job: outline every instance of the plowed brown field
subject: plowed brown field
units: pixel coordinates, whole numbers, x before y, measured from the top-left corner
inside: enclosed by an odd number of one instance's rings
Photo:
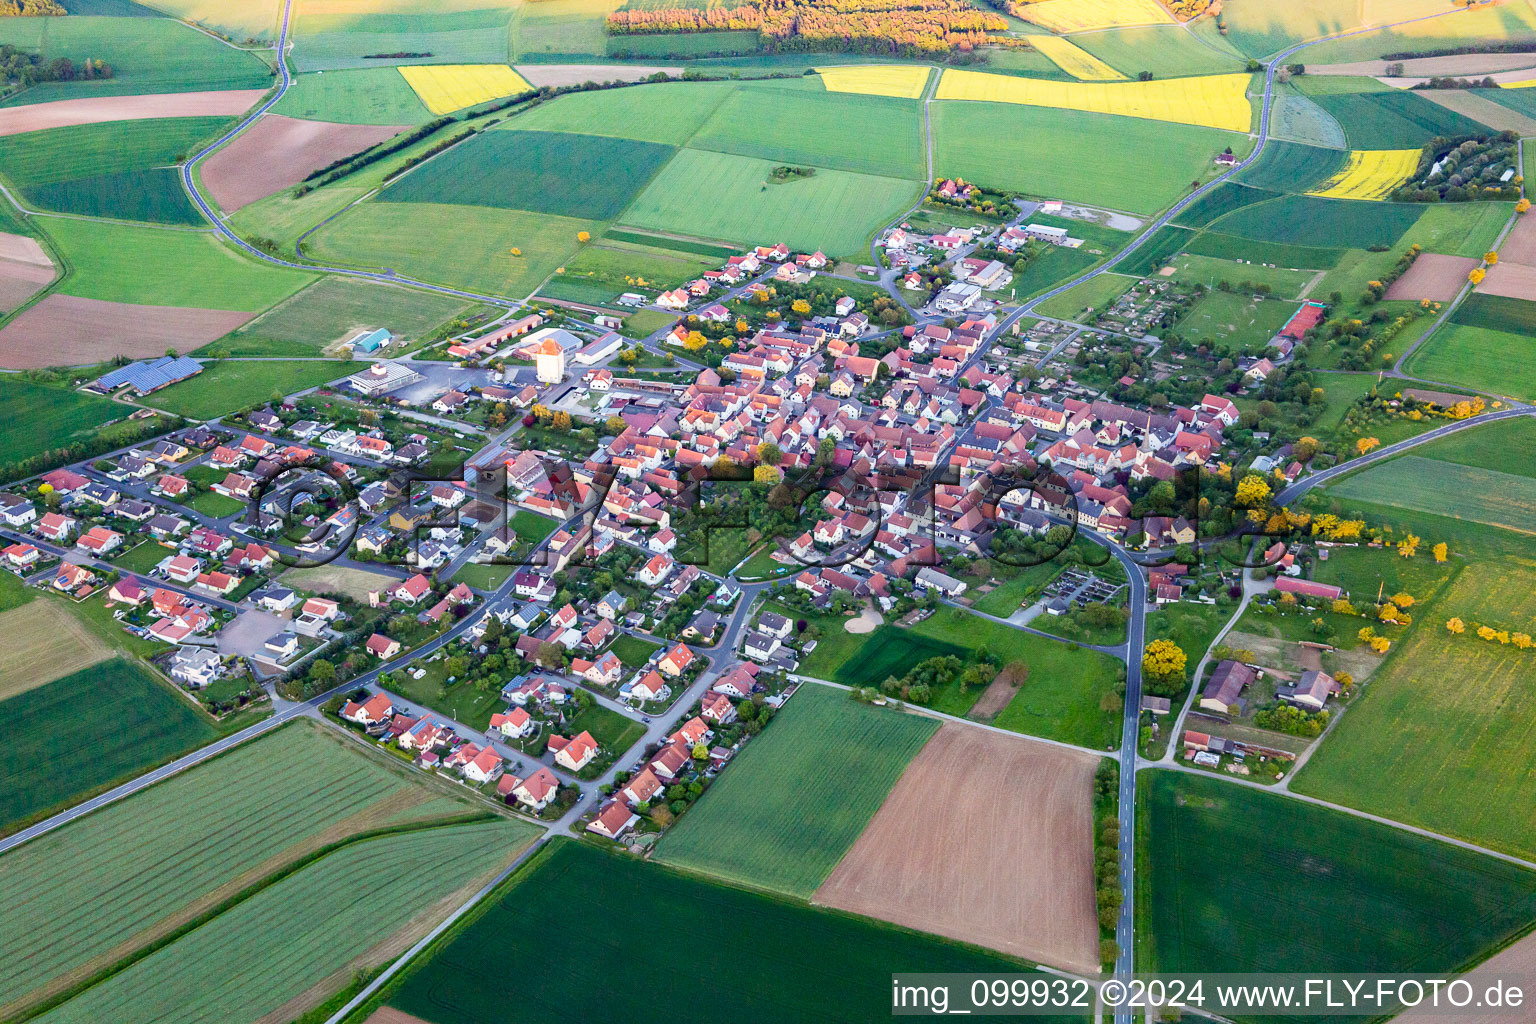
[[[97,364],[119,355],[137,359],[162,355],[169,349],[184,353],[212,342],[255,316],[247,312],[125,304],[51,293],[0,330],[0,368],[29,369],[53,366]]]
[[[0,136],[52,128],[111,121],[174,117],[215,116],[236,116],[251,108],[265,94],[265,90],[227,90],[146,95],[84,98],[27,105],[0,109]]]
[[[339,124],[266,114],[228,145],[210,156],[202,166],[201,179],[219,206],[229,213],[303,180],[311,172],[370,147],[400,132],[402,127]]]

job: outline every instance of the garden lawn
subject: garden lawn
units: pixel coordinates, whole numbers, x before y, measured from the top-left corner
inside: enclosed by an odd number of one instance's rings
[[[400,179],[381,194],[382,201],[413,203],[452,203],[523,210],[591,220],[608,220],[618,215],[673,153],[671,146],[595,135],[536,131],[490,131],[459,144]],[[580,175],[570,173],[576,167],[583,169]]]
[[[219,519],[235,515],[248,508],[247,503],[235,498],[208,491],[197,494],[187,502],[188,506],[208,517]]]
[[[207,363],[203,372],[192,378],[146,396],[145,403],[192,419],[210,419],[263,401],[276,392],[285,395],[325,383],[351,371],[349,365],[334,360],[274,361],[251,361],[220,360]]]
[[[821,249],[834,256],[847,256],[866,251],[867,242],[877,230],[915,201],[922,187],[915,181],[824,169],[780,183],[770,182],[771,161],[692,149],[682,149],[620,218],[625,225],[750,244],[772,236],[799,250]]]
[[[1201,776],[1157,770],[1142,773],[1138,792],[1137,955],[1148,971],[1267,972],[1448,972],[1462,969],[1522,932],[1536,912],[1536,874],[1505,862],[1333,810]],[[1373,766],[1361,775],[1397,786],[1404,781]],[[1331,738],[1314,759],[1326,757]],[[1361,711],[1352,709],[1341,728]]]
[[[223,245],[211,232],[160,229],[96,221],[50,217],[46,229],[70,260],[70,273],[57,288],[63,294],[124,303],[248,311],[259,311],[277,302],[315,279],[312,273],[260,264]]]
[[[809,898],[865,827],[909,761],[937,729],[936,720],[854,702],[842,691],[806,682],[762,732],[750,742],[703,796],[668,832],[657,846],[656,857],[665,863],[718,876],[736,883]],[[826,775],[828,752],[836,750],[836,778]]]
[[[607,764],[622,756],[645,732],[643,724],[629,717],[595,703],[575,715],[567,727],[569,735],[576,735],[583,731],[589,732],[606,754],[602,759]]]
[[[420,280],[509,297],[525,298],[576,250],[578,231],[598,232],[599,223],[514,210],[431,203],[368,202],[355,207],[319,228],[308,240],[314,255],[357,265],[388,268]],[[464,229],[473,222],[474,232]]]
[[[395,351],[427,335],[470,308],[465,300],[445,295],[347,277],[326,276],[215,344],[232,355],[318,355],[325,346],[348,339],[359,331],[381,327],[395,335],[388,351]]]
[[[1443,327],[1409,357],[1404,368],[1408,373],[1427,379],[1456,384],[1493,394],[1502,394],[1525,400],[1536,399],[1536,372],[1530,358],[1536,350],[1531,337],[1453,323]]]
[[[7,426],[0,434],[0,464],[16,461],[54,449],[93,433],[103,424],[126,415],[126,410],[105,398],[73,391],[66,388],[37,384],[8,373],[0,376],[0,418]]]
[[[1164,209],[1187,192],[1191,180],[1207,180],[1215,174],[1214,157],[1228,147],[1245,151],[1249,144],[1243,137],[1214,129],[1086,112],[1004,103],[945,101],[932,104],[936,175],[957,176],[994,188],[1018,190],[1035,196],[1079,201],[1145,215]],[[1148,151],[1160,154],[1155,164],[1145,160]]]
[[[27,1000],[71,971],[96,971],[191,919],[203,901],[227,897],[329,843],[376,828],[469,813],[471,805],[439,783],[427,785],[408,768],[316,723],[288,725],[7,852],[3,858],[8,880],[17,887],[0,930],[0,989],[9,999]]]
[[[671,1024],[681,1003],[699,1018],[791,1024],[832,1016],[840,1020],[873,1020],[890,1012],[890,971],[900,963],[937,971],[1020,971],[1018,961],[870,920],[718,885],[630,857],[614,856],[583,843],[557,839],[510,885],[488,901],[483,915],[425,955],[385,997],[389,1005],[433,1024],[475,1021],[485,1024],[560,1024],[572,1020],[621,1020],[634,1024]],[[659,934],[686,934],[699,929],[701,915],[709,920],[710,939],[690,949],[690,967],[665,983],[667,997],[658,999],[656,965],[632,954]],[[506,965],[545,956],[552,933],[585,955],[557,957],[546,983],[508,1000]],[[742,950],[748,950],[763,970],[742,970]]]
[[[137,665],[119,658],[59,679],[0,702],[0,711],[18,732],[0,753],[0,832],[50,809],[74,802],[87,794],[217,737],[212,721]],[[60,771],[52,755],[67,748],[91,751],[68,771]]]
[[[292,85],[271,112],[291,117],[348,124],[395,125],[425,123],[431,115],[394,67],[371,67],[362,69],[296,75]]]
[[[662,645],[628,634],[623,634],[609,647],[609,651],[619,658],[628,669],[634,670],[643,666],[656,651],[660,650]]]
[[[455,582],[462,582],[482,591],[493,591],[518,570],[518,566],[509,564],[480,563],[470,562],[461,567],[452,578]]]
[[[110,1020],[123,1024],[189,1024],[213,1014],[229,1024],[259,1021],[299,996],[317,1004],[349,982],[348,968],[379,965],[395,955],[381,944],[402,931],[414,939],[477,887],[488,882],[538,835],[533,825],[504,819],[389,835],[344,847],[286,877],[39,1018],[48,1024],[72,1024]],[[368,878],[368,899],[359,898],[354,885],[359,876]],[[232,977],[228,966],[236,961],[246,965]],[[380,905],[389,905],[393,913],[379,913]],[[189,1001],[188,991],[203,993]]]

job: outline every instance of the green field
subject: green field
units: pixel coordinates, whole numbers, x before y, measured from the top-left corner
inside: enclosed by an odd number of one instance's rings
[[[1133,78],[1143,71],[1151,71],[1158,79],[1191,75],[1228,73],[1241,70],[1243,62],[1233,53],[1223,53],[1205,45],[1179,25],[1157,26],[1113,29],[1075,34],[1072,39],[1073,43]]]
[[[470,805],[442,790],[421,786],[405,767],[365,751],[354,740],[313,723],[285,727],[9,851],[3,859],[8,878],[22,898],[12,900],[0,932],[0,991],[20,1000],[74,970],[98,970],[182,921],[210,894],[229,895],[325,844],[372,829],[468,812]]]
[[[865,919],[714,884],[629,857],[612,856],[583,843],[557,840],[470,925],[431,951],[386,998],[388,1004],[434,1024],[561,1024],[573,1020],[621,1020],[631,1024],[671,1024],[684,1004],[690,1017],[771,1024],[799,1024],[808,1020],[871,1021],[890,1013],[890,972],[904,964],[935,971],[1020,971],[1018,961]],[[696,933],[707,922],[710,940],[689,949],[689,968],[662,982],[652,959],[635,954],[658,936]],[[529,962],[547,955],[552,934],[584,955],[559,956],[539,988],[520,987],[516,999],[508,999],[507,964]]]
[[[725,98],[687,144],[693,148],[725,152],[768,160],[776,164],[807,165],[899,178],[920,179],[925,176],[926,159],[917,100],[770,87],[743,87]]]
[[[1170,256],[1182,250],[1195,235],[1193,230],[1173,225],[1166,225],[1159,229],[1127,258],[1116,266],[1117,271],[1142,277],[1149,276],[1165,264]]]
[[[286,877],[172,943],[37,1019],[48,1024],[72,1024],[110,1020],[125,1024],[163,1024],[207,1020],[209,1013],[230,1024],[258,1021],[306,992],[314,1003],[347,983],[345,969],[365,958],[375,965],[390,958],[373,948],[407,926],[414,915],[445,916],[447,909],[436,901],[467,898],[473,886],[486,883],[538,834],[532,825],[503,819],[384,836],[344,847]],[[358,879],[367,878],[367,898],[359,898]],[[232,976],[228,966],[235,962],[245,966]],[[380,905],[391,907],[392,913],[379,913]]]
[[[1273,138],[1341,150],[1349,147],[1342,127],[1331,115],[1291,83],[1277,83],[1273,96],[1270,127]]]
[[[678,146],[684,145],[715,111],[739,87],[729,83],[664,83],[641,85],[619,89],[567,94],[532,108],[507,122],[507,127],[526,130],[569,131],[636,139]]]
[[[490,131],[458,145],[402,178],[380,195],[383,201],[413,203],[452,203],[523,210],[591,220],[608,220],[617,216],[672,155],[670,146],[596,135],[537,131]],[[580,175],[570,173],[575,166],[583,169]]]
[[[42,209],[83,216],[178,225],[196,225],[204,223],[203,218],[184,189],[178,170],[172,166],[91,176],[52,184],[34,186],[25,190],[26,197]]]
[[[1186,248],[1189,252],[1226,260],[1242,259],[1253,263],[1270,264],[1284,268],[1325,269],[1335,267],[1348,250],[1321,246],[1297,245],[1251,239],[1206,229],[1188,243]]]
[[[1425,345],[1413,352],[1404,366],[1406,372],[1428,379],[1461,385],[1494,394],[1502,394],[1521,399],[1536,399],[1536,377],[1530,358],[1531,340],[1528,335],[1511,334],[1474,327],[1452,324],[1438,330]]]
[[[1447,137],[1488,132],[1487,126],[1425,99],[1409,90],[1391,88],[1371,79],[1302,77],[1295,80],[1302,92],[1336,119],[1343,128],[1351,149],[1416,149],[1437,135]]]
[[[1529,336],[1536,333],[1536,302],[1515,298],[1475,292],[1469,295],[1457,308],[1452,318],[1454,323],[1480,329]]]
[[[1213,223],[1215,230],[1257,240],[1307,247],[1328,247],[1346,239],[1353,245],[1364,248],[1374,245],[1393,246],[1417,221],[1424,208],[1418,205],[1328,199],[1304,195],[1288,195],[1274,201],[1237,210]]]
[[[353,124],[401,125],[425,122],[433,117],[395,68],[370,67],[362,69],[298,75],[272,112],[290,117]]]
[[[577,247],[578,231],[598,232],[599,223],[512,210],[442,204],[362,203],[321,227],[308,239],[315,255],[365,266],[390,268],[419,280],[518,298],[531,294]],[[473,222],[476,230],[466,233],[465,224]],[[522,256],[511,255],[511,248],[519,248]]]
[[[237,254],[209,232],[176,230],[50,217],[45,228],[69,258],[71,272],[58,287],[60,293],[116,302],[248,311],[263,310],[315,279],[311,273],[268,266]]]
[[[1536,481],[1529,477],[1491,469],[1447,463],[1417,455],[1405,455],[1365,469],[1329,487],[1330,493],[1341,498],[1393,505],[1408,509],[1447,516],[1528,534],[1536,534]],[[1403,486],[1408,479],[1414,483],[1412,487]]]
[[[771,161],[685,148],[669,163],[620,218],[625,225],[748,244],[779,240],[796,249],[820,249],[835,257],[867,253],[867,240],[882,226],[916,200],[921,186],[915,181],[816,168],[814,176],[770,184]]]
[[[1178,322],[1177,330],[1189,343],[1210,345],[1215,352],[1242,353],[1259,353],[1268,348],[1270,341],[1296,310],[1296,303],[1278,299],[1254,299],[1250,293],[1226,292],[1212,290]],[[1241,274],[1249,268],[1233,265],[1234,276]]]
[[[0,377],[0,419],[8,425],[0,435],[0,463],[15,461],[56,448],[83,435],[92,433],[103,423],[126,416],[126,410],[99,396],[79,393],[64,388],[36,384],[7,373]]]
[[[675,288],[696,278],[706,270],[718,267],[720,259],[607,240],[584,246],[566,265],[564,273],[550,283],[565,288],[581,286],[591,293],[588,301],[610,302],[624,292]]]
[[[179,162],[203,141],[213,138],[233,123],[224,117],[191,117],[187,118],[158,118],[91,124],[29,132],[0,137],[0,168],[9,181],[24,188],[68,181],[74,179],[165,166]]]
[[[557,55],[583,56],[606,54],[608,41],[605,29],[605,16],[620,5],[620,0],[544,0],[538,3],[518,5],[515,9],[511,33],[513,55],[520,59],[553,59]]]
[[[307,72],[378,67],[382,62],[390,65],[431,63],[444,64],[508,63],[508,12],[505,8],[476,10],[423,9],[418,13],[364,13],[354,14],[306,13],[297,20],[292,60],[297,70]],[[430,56],[369,59],[372,54],[417,53]]]
[[[748,745],[699,802],[668,831],[656,849],[662,862],[715,875],[733,882],[809,898],[863,830],[913,756],[937,729],[938,721],[852,702],[844,691],[804,683],[767,728]]]
[[[1479,257],[1494,247],[1501,232],[1513,213],[1512,205],[1505,203],[1477,202],[1454,204],[1433,204],[1428,207],[1406,237],[1406,241],[1419,244],[1426,252]]]
[[[3,101],[5,106],[92,97],[191,91],[269,88],[273,84],[269,67],[257,56],[169,18],[76,16],[52,19],[41,26],[26,18],[6,19],[0,25],[0,42],[31,50],[40,47],[44,57],[50,60],[65,56],[77,64],[87,57],[103,60],[115,70],[112,79],[42,82]]]
[[[1209,180],[1216,171],[1214,157],[1228,147],[1244,152],[1251,144],[1238,135],[1213,129],[1118,116],[1003,103],[945,101],[932,103],[936,173],[1043,197],[1073,200],[1147,215],[1167,207],[1188,191],[1191,180]],[[1146,153],[1157,152],[1158,161],[1147,162]]]
[[[1136,282],[1136,278],[1114,273],[1105,273],[1089,279],[1042,303],[1038,308],[1046,316],[1087,322],[1088,311],[1103,312]]]
[[[1178,223],[1192,227],[1203,227],[1233,211],[1278,197],[1280,193],[1264,189],[1247,186],[1229,180],[1206,194],[1179,213],[1176,218]]]
[[[1529,477],[1536,477],[1536,421],[1528,416],[1489,423],[1469,430],[1464,430],[1427,444],[1415,450],[1419,455],[1441,461],[1494,470]]]
[[[1210,778],[1161,770],[1141,773],[1138,793],[1137,958],[1147,971],[1264,972],[1431,972],[1459,970],[1521,933],[1536,912],[1536,875],[1515,865],[1343,813]],[[1374,764],[1365,776],[1384,778]]]
[[[1199,282],[1214,290],[1222,280],[1229,282],[1234,288],[1243,283],[1270,286],[1273,295],[1282,298],[1296,298],[1317,275],[1316,271],[1267,266],[1258,262],[1239,263],[1191,253],[1180,253],[1166,262],[1176,269],[1171,279],[1188,284]]]
[[[1348,62],[1375,58],[1390,53],[1434,51],[1467,46],[1485,46],[1491,42],[1536,42],[1536,12],[1527,5],[1481,5],[1475,10],[1430,20],[1410,22],[1396,27],[1325,42],[1308,49],[1305,55],[1308,63]],[[1405,17],[1442,12],[1447,8],[1437,0],[1391,0],[1396,10],[1405,10]],[[1376,5],[1378,10],[1391,11],[1394,7],[1382,2]]]
[[[274,393],[288,394],[324,383],[350,373],[353,368],[342,361],[314,360],[288,362],[219,360],[207,363],[203,372],[189,380],[173,385],[144,398],[146,404],[192,419],[206,420],[264,401]]]
[[[1,701],[0,710],[16,729],[15,737],[0,750],[0,831],[49,809],[75,801],[83,795],[209,741],[218,734],[210,720],[134,664],[117,658]],[[90,752],[67,771],[60,770],[56,752],[70,749]]]
[[[709,32],[682,33],[632,34],[609,37],[607,51],[611,55],[625,54],[632,57],[682,59],[708,54],[751,54],[759,50],[758,32],[746,30],[726,30]],[[630,7],[638,7],[642,4],[625,4]]]
[[[464,299],[348,277],[329,276],[319,280],[218,342],[215,347],[236,355],[317,355],[325,346],[347,339],[360,330],[383,327],[396,336],[388,348],[392,351],[420,339],[470,308]]]
[[[1257,188],[1281,193],[1302,192],[1331,177],[1345,165],[1345,153],[1337,149],[1280,141],[1270,141],[1256,161],[1236,175],[1242,183]]]

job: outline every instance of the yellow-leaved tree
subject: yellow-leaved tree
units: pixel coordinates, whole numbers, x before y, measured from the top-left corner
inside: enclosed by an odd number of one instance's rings
[[[1155,695],[1170,695],[1182,687],[1187,661],[1186,653],[1173,641],[1168,639],[1156,639],[1147,644],[1142,658],[1142,671],[1147,691]]]
[[[1445,624],[1447,630],[1453,634],[1461,634],[1465,632],[1465,623],[1458,617],[1451,617]]]
[[[1270,486],[1261,476],[1251,475],[1245,477],[1239,481],[1236,488],[1235,497],[1236,502],[1239,506],[1247,508],[1258,508],[1267,504],[1272,492]]]

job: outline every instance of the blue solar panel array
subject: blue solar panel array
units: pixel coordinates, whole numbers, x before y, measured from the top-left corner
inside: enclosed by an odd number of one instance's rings
[[[183,356],[165,356],[150,362],[136,362],[107,373],[97,380],[97,385],[108,392],[124,385],[129,385],[142,394],[150,392],[187,378],[201,371],[202,365],[194,359]]]

